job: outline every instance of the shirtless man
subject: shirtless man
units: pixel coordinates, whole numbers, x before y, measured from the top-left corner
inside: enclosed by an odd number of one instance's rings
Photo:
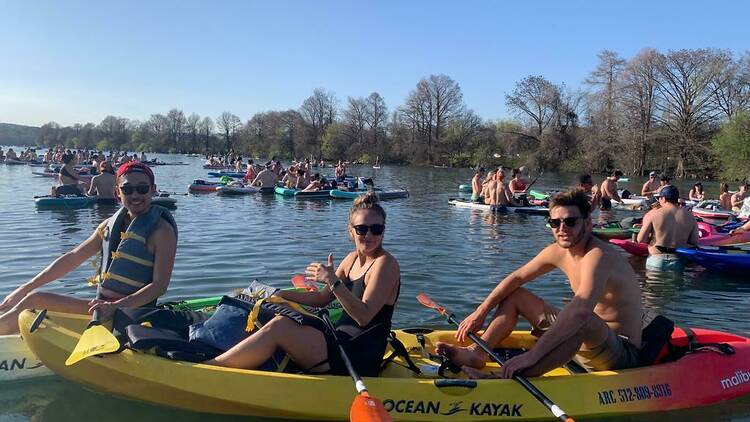
[[[518,373],[527,376],[538,376],[567,362],[576,354],[583,364],[597,370],[612,370],[638,367],[641,341],[642,306],[640,289],[634,271],[627,260],[607,243],[593,236],[588,197],[578,189],[558,194],[551,200],[549,222],[555,242],[541,251],[537,256],[502,280],[476,310],[462,321],[456,333],[456,338],[460,343],[466,340],[467,334],[481,329],[487,316],[494,312],[482,339],[490,345],[497,345],[510,334],[520,315],[528,320],[536,331],[543,331],[543,335],[529,351],[507,361],[503,367],[502,377],[509,378]],[[574,295],[571,301],[560,310],[520,286],[558,268],[566,275]],[[436,351],[447,356],[473,377],[479,373],[471,369],[483,369],[489,357],[477,346],[459,347],[438,342]]]
[[[487,192],[488,196],[485,196],[485,202],[493,207],[497,211],[505,211],[505,206],[513,205],[513,201],[509,194],[509,190],[504,182],[505,172],[502,168],[499,168],[495,174],[495,179],[490,181],[487,185]]]
[[[659,199],[660,208],[647,212],[643,219],[642,227],[637,236],[637,242],[649,243],[649,256],[646,263],[646,267],[657,270],[679,270],[683,266],[679,258],[674,252],[677,247],[698,246],[698,227],[695,219],[690,211],[679,206],[679,190],[674,186],[668,186],[661,189]]]
[[[481,168],[477,169],[471,181],[472,189],[472,193],[471,200],[475,202],[479,202],[481,197],[483,187],[482,182],[482,178],[484,175],[484,168],[480,167]]]
[[[78,246],[59,257],[33,278],[10,293],[0,304],[0,335],[18,333],[18,314],[24,309],[41,309],[80,314],[92,313],[99,309],[100,321],[110,320],[116,308],[150,305],[168,289],[176,253],[177,231],[173,218],[166,209],[151,205],[151,199],[156,189],[152,172],[145,164],[133,163],[119,167],[116,179],[118,184],[116,192],[124,206],[116,214],[102,222],[94,232]],[[68,274],[99,252],[106,257],[93,280],[99,284],[97,299],[90,300],[37,291],[43,286]],[[109,252],[122,251],[121,247],[138,258],[140,262],[131,261],[126,257],[111,257]],[[139,234],[149,233],[145,243],[135,238]],[[116,235],[126,231],[134,236],[123,239]]]
[[[657,173],[653,171],[649,173],[649,179],[642,185],[641,195],[649,198],[653,198],[653,195],[657,193],[660,187],[660,183],[657,179]]]
[[[99,201],[113,204],[116,202],[115,193],[115,188],[116,182],[114,172],[110,163],[105,161],[99,162],[98,170],[100,173],[92,178],[90,187],[87,193],[88,196],[97,196]]]
[[[576,188],[583,191],[589,197],[589,201],[592,211],[600,207],[601,199],[601,192],[598,186],[594,184],[592,178],[590,174],[582,174],[578,176],[578,184]]]
[[[274,189],[278,181],[277,175],[271,170],[271,165],[266,163],[265,169],[259,172],[256,177],[250,185],[258,186],[262,189]]]
[[[13,149],[14,148],[9,148],[6,154],[6,159],[9,160],[18,160],[18,157],[16,153]]]
[[[600,188],[601,192],[601,210],[610,210],[612,207],[612,200],[621,204],[623,203],[617,191],[617,182],[623,174],[620,170],[615,170],[612,174],[603,181]]]
[[[744,200],[747,196],[748,185],[747,183],[743,183],[739,185],[739,191],[732,195],[731,198],[732,211],[736,212],[740,211],[743,204]]]

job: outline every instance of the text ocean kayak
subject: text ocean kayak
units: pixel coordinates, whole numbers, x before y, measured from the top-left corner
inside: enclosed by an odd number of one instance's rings
[[[126,349],[120,353],[86,359],[72,366],[63,364],[89,321],[86,316],[50,312],[35,332],[28,329],[38,314],[33,311],[25,311],[18,317],[22,333],[29,347],[42,362],[59,375],[93,389],[158,404],[199,412],[296,419],[347,420],[354,393],[351,377],[346,376],[304,375],[234,369],[176,361]],[[574,417],[613,415],[689,408],[724,401],[750,393],[750,374],[746,369],[750,356],[750,339],[709,330],[694,329],[697,342],[725,342],[734,348],[734,354],[724,355],[709,351],[689,354],[675,362],[622,371],[605,371],[572,375],[566,370],[558,369],[530,381]],[[380,377],[365,379],[370,394],[380,399],[395,421],[417,421],[551,420],[549,412],[515,381],[496,379],[473,380],[431,378],[425,370],[419,377],[404,366],[398,361],[387,364]],[[419,338],[414,331],[396,331],[397,335],[418,367],[425,369],[437,365],[421,353],[433,349],[437,341],[455,342],[452,331],[436,331],[419,329]],[[536,340],[526,332],[515,332],[501,347],[530,348]],[[676,330],[672,337],[686,343],[683,331]],[[497,366],[489,365],[487,370],[498,370]]]

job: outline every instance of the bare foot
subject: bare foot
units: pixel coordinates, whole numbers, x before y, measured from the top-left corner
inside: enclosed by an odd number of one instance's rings
[[[480,369],[484,367],[486,363],[485,355],[482,351],[469,347],[464,347],[454,346],[446,343],[438,342],[435,349],[435,353],[447,357],[450,361],[459,366],[468,366],[473,368]]]
[[[482,379],[501,378],[501,374],[497,374],[491,371],[488,373],[483,372],[477,369],[465,365],[461,367],[461,368],[468,378],[473,379]]]

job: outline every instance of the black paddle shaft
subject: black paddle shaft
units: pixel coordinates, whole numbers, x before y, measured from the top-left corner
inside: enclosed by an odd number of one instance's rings
[[[569,421],[570,419],[567,414],[563,411],[542,392],[524,377],[515,373],[512,378],[519,383],[539,401],[553,413],[556,417],[562,421]],[[466,335],[495,361],[499,365],[503,366],[503,362],[499,355],[498,356],[487,343],[474,333],[471,332]],[[452,323],[458,326],[459,322],[454,314],[450,313],[447,317],[448,322]]]
[[[350,375],[355,382],[358,392],[362,389],[366,390],[363,383],[362,379],[355,370],[347,354],[336,333],[336,330],[333,324],[330,320],[327,311],[323,311],[320,316],[326,324],[339,348],[341,356]]]

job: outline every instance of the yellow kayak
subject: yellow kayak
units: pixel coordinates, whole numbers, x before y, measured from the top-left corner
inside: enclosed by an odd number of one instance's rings
[[[351,378],[343,376],[304,375],[233,369],[169,360],[150,354],[126,349],[120,353],[86,359],[70,367],[64,364],[86,326],[89,316],[50,312],[34,332],[30,332],[30,326],[39,313],[25,310],[18,318],[22,335],[32,352],[51,370],[68,379],[99,391],[192,411],[222,414],[261,416],[293,419],[346,420],[355,392]],[[573,374],[562,368],[529,380],[573,417],[638,413],[689,408],[723,401],[750,393],[750,340],[744,337],[707,330],[694,329],[698,341],[728,343],[736,352],[730,356],[711,352],[691,353],[675,362],[628,370]],[[452,331],[418,330],[397,331],[397,335],[422,373],[418,375],[408,369],[400,358],[387,365],[380,377],[364,379],[371,395],[380,399],[395,421],[414,421],[551,420],[550,412],[515,381],[498,379],[471,380],[438,378],[434,370],[437,364],[425,356],[437,341],[454,342]],[[516,332],[498,347],[528,348],[536,341],[528,332]],[[681,330],[676,330],[674,336],[685,338]],[[490,365],[486,370],[498,370],[497,366]]]

